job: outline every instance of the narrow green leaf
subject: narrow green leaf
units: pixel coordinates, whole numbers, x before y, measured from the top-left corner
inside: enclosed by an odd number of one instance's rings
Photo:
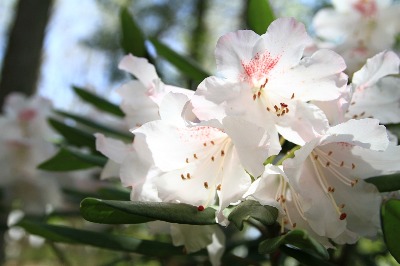
[[[267,253],[271,253],[282,246],[286,244],[297,247],[301,250],[323,259],[329,259],[329,255],[327,251],[324,246],[323,246],[318,242],[314,239],[309,236],[305,231],[299,230],[290,231],[284,235],[278,237],[267,239],[263,241],[259,244],[259,252],[263,254]]]
[[[399,264],[400,262],[400,246],[399,242],[400,236],[400,200],[395,199],[391,199],[382,205],[381,210],[381,221],[384,238],[389,251]]]
[[[120,18],[122,33],[121,45],[125,53],[130,53],[138,57],[147,57],[147,52],[145,44],[145,38],[142,32],[138,26],[129,12],[127,8],[122,8],[120,12]]]
[[[97,132],[111,135],[120,139],[130,142],[132,141],[134,136],[130,133],[117,130],[94,121],[83,116],[78,115],[67,112],[61,111],[56,111],[56,113],[68,118],[70,118],[83,125],[92,129],[92,132]]]
[[[163,57],[172,64],[183,73],[194,80],[200,82],[210,75],[198,65],[198,63],[194,61],[179,54],[155,38],[150,38],[151,41],[156,49],[158,54]]]
[[[248,0],[247,22],[250,28],[255,32],[260,35],[264,34],[272,21],[274,21],[275,17],[273,10],[268,0]]]
[[[97,223],[116,224],[130,224],[141,223],[149,221],[158,220],[174,223],[185,224],[203,225],[208,224],[215,224],[215,210],[211,208],[207,208],[202,211],[198,211],[197,207],[186,204],[155,202],[137,202],[127,201],[105,200],[90,198],[86,198],[81,203],[81,211],[83,218],[89,221]]]
[[[90,154],[86,154],[78,151],[74,151],[66,148],[61,148],[56,155],[38,165],[38,169],[50,171],[70,171],[86,169],[98,166],[103,167],[107,160],[105,157]]]
[[[292,248],[285,246],[281,246],[281,250],[288,255],[294,258],[299,261],[302,265],[313,266],[335,266],[335,265],[327,261],[314,256],[303,251],[298,249]]]
[[[107,233],[103,233],[84,230],[71,228],[63,226],[59,226],[42,223],[26,220],[22,220],[17,225],[22,227],[27,231],[32,234],[40,236],[51,241],[72,244],[81,244],[118,251],[132,252],[150,256],[158,256],[162,257],[164,256],[183,255],[182,248],[172,246],[172,245],[165,243],[153,241],[136,239],[131,237],[114,235]]]
[[[73,86],[73,89],[78,96],[84,101],[90,104],[91,104],[100,110],[101,110],[119,117],[124,117],[125,115],[120,108],[116,105],[103,98],[96,95],[82,88],[77,87]]]
[[[274,224],[276,220],[278,215],[278,211],[276,208],[269,206],[262,206],[259,202],[251,200],[246,200],[240,204],[232,211],[228,217],[228,220],[234,223],[236,227],[240,230],[242,230],[244,221],[249,219],[250,217],[255,219],[265,225],[270,225]]]
[[[105,187],[103,188],[101,188],[97,191],[101,198],[104,199],[114,200],[129,201],[130,199],[130,190],[129,190],[126,188]]]
[[[366,179],[365,181],[372,184],[376,186],[380,192],[388,192],[400,190],[400,174],[396,172],[396,174],[373,177]]]
[[[76,127],[71,126],[64,124],[64,123],[52,118],[49,118],[48,121],[49,123],[56,131],[62,135],[67,142],[68,143],[77,147],[88,147],[92,149],[94,151],[96,151],[95,143],[95,139],[94,135],[84,131]]]

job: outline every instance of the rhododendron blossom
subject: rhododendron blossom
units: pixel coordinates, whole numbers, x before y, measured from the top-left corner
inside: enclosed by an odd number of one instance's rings
[[[319,11],[314,17],[313,24],[317,35],[325,40],[330,42],[335,46],[335,50],[344,57],[348,66],[348,73],[354,73],[364,64],[366,59],[386,49],[391,49],[395,42],[395,37],[400,31],[400,19],[398,15],[400,11],[400,5],[393,5],[391,0],[332,0],[333,8],[325,8]]]
[[[224,35],[219,39],[216,50],[216,55],[218,75],[207,78],[200,84],[193,101],[195,114],[201,119],[222,118],[227,115],[240,117],[268,129],[274,139],[275,148],[279,150],[279,145],[277,141],[277,131],[288,140],[302,145],[308,136],[314,136],[327,128],[327,121],[322,111],[307,102],[311,100],[329,101],[338,98],[340,94],[339,89],[346,85],[347,78],[342,72],[346,67],[342,57],[329,50],[319,50],[309,57],[303,57],[304,49],[311,43],[311,39],[307,34],[303,24],[289,18],[280,18],[271,23],[266,33],[260,36],[251,31],[238,31]]]
[[[130,54],[125,56],[121,61],[119,65],[119,68],[126,71],[135,76],[138,80],[131,80],[118,89],[117,92],[122,98],[121,107],[122,111],[126,114],[125,118],[129,127],[136,127],[150,121],[156,120],[160,118],[158,113],[159,105],[165,95],[169,92],[183,93],[189,96],[195,92],[189,90],[164,84],[157,75],[155,68],[152,64],[148,63],[147,59],[136,57]]]

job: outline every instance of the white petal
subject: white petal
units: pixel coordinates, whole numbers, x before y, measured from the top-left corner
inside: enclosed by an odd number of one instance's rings
[[[96,140],[96,149],[115,162],[119,164],[121,164],[129,152],[132,151],[132,146],[121,141],[116,139],[110,138],[105,137],[103,134],[97,133],[95,134]]]
[[[168,93],[168,94],[164,96],[161,104],[160,107],[159,111],[161,119],[167,121],[172,124],[179,126],[184,126],[185,124],[183,118],[182,119],[184,108],[189,99],[186,95],[178,93]]]
[[[399,79],[394,77],[385,77],[372,86],[368,87],[363,90],[356,90],[352,98],[352,103],[349,107],[348,112],[346,115],[347,118],[356,118],[358,119],[368,117],[372,117],[378,119],[382,124],[396,123],[400,123],[400,100]]]
[[[217,44],[215,53],[218,72],[224,77],[238,81],[240,76],[243,75],[244,71],[242,66],[242,62],[251,60],[255,55],[253,49],[256,43],[260,38],[260,36],[252,31],[248,30],[242,30],[226,34],[219,39]]]
[[[312,40],[308,35],[303,24],[292,18],[278,18],[270,24],[266,33],[262,37],[262,41],[258,42],[256,48],[258,53],[267,52],[270,58],[277,58],[278,60],[275,67],[278,71],[284,71],[298,64],[303,55],[304,50],[308,45],[312,44]]]
[[[271,147],[271,145],[267,131],[263,128],[255,125],[245,120],[233,117],[224,117],[223,122],[224,130],[232,140],[238,153],[241,163],[248,172],[253,176],[257,177],[263,172],[264,168],[263,162],[271,155],[276,155],[279,151],[281,147]]]
[[[220,229],[215,225],[197,225],[175,224],[171,224],[171,235],[173,244],[176,246],[184,245],[188,253],[192,253],[204,248],[211,244],[213,239],[213,235],[216,229]]]
[[[120,164],[112,160],[107,160],[107,162],[103,168],[100,177],[100,179],[103,180],[111,178],[119,177],[120,165]]]
[[[352,144],[373,150],[385,150],[389,143],[385,127],[380,125],[378,120],[374,119],[367,119],[356,120],[352,119],[344,123],[335,126],[330,128],[327,132],[327,136],[323,143],[338,142],[344,142]]]
[[[303,145],[307,142],[325,133],[328,128],[329,128],[328,121],[324,113],[320,109],[315,106],[311,104],[296,101],[291,107],[290,113],[282,118],[277,125],[278,131],[285,139],[298,145]]]
[[[367,60],[366,64],[358,71],[354,75],[352,81],[354,83],[358,86],[356,89],[355,93],[362,90],[366,87],[372,86],[380,79],[385,76],[392,74],[398,74],[399,72],[400,59],[394,52],[390,51],[385,51],[387,52],[382,52]],[[358,87],[361,86],[361,88]]]
[[[223,254],[225,250],[225,236],[221,229],[218,227],[216,227],[214,232],[212,236],[212,243],[207,246],[207,250],[209,255],[209,259],[212,265],[213,266],[217,266],[221,264],[221,259]]]
[[[154,66],[149,63],[147,59],[143,58],[136,57],[130,54],[125,56],[124,56],[119,64],[119,68],[128,72],[132,74],[148,89],[154,87],[154,81],[159,79]]]
[[[271,78],[271,82],[268,83],[269,86],[273,87],[277,94],[281,95],[283,97],[290,98],[294,92],[295,99],[303,101],[317,100],[324,101],[332,100],[338,98],[340,95],[340,88],[346,86],[347,78],[341,72],[347,67],[342,57],[332,51],[323,49],[317,51],[310,57],[303,58],[299,65],[276,77],[276,79]]]

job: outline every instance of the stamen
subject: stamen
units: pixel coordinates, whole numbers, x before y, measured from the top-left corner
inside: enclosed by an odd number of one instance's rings
[[[187,173],[186,175],[187,179],[190,179],[191,177],[190,173]]]
[[[206,147],[208,145],[205,143],[203,143],[203,146]]]
[[[215,145],[214,141],[210,141],[211,144],[214,145]]]
[[[195,159],[199,159],[198,158],[196,154],[193,154],[193,156]]]
[[[253,94],[253,101],[255,101],[257,96],[256,94]]]
[[[225,154],[224,150],[221,150],[221,156],[224,156]]]
[[[346,213],[341,213],[339,219],[342,220],[346,219],[347,215]]]
[[[221,184],[218,184],[216,188],[219,192],[221,189]]]
[[[329,156],[334,152],[330,151],[328,152],[328,156]]]
[[[189,159],[187,157],[186,159],[186,163],[189,163]]]
[[[182,173],[181,175],[181,179],[184,180],[186,179],[184,175]]]
[[[204,186],[207,190],[208,188],[208,182],[204,182]]]
[[[213,162],[215,160],[214,156],[212,156],[211,159]]]
[[[291,98],[292,100],[295,96],[295,94],[293,92]]]
[[[266,109],[269,113],[270,112],[270,108],[268,107],[266,107]]]
[[[356,167],[354,163],[352,163],[352,169],[354,169]]]

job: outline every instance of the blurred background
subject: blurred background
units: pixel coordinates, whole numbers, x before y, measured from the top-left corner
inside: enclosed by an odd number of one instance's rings
[[[194,0],[190,1],[168,0],[119,0],[115,1],[95,0],[80,1],[76,0],[1,0],[0,5],[0,65],[2,70],[0,76],[0,106],[9,91],[22,91],[29,95],[35,92],[52,100],[56,108],[70,109],[75,101],[71,86],[74,85],[86,88],[114,101],[118,101],[118,97],[112,91],[128,78],[116,67],[123,55],[120,43],[120,27],[119,12],[121,7],[128,7],[146,36],[157,37],[174,50],[199,62],[209,73],[213,73],[215,68],[214,49],[218,38],[225,33],[239,29],[246,29],[246,15],[247,1],[243,0],[224,1],[220,0]],[[327,5],[329,1],[303,0],[271,0],[277,17],[284,16],[292,16],[309,25],[313,14],[322,6]],[[161,61],[158,67],[165,83],[186,87],[192,86],[168,63]]]

